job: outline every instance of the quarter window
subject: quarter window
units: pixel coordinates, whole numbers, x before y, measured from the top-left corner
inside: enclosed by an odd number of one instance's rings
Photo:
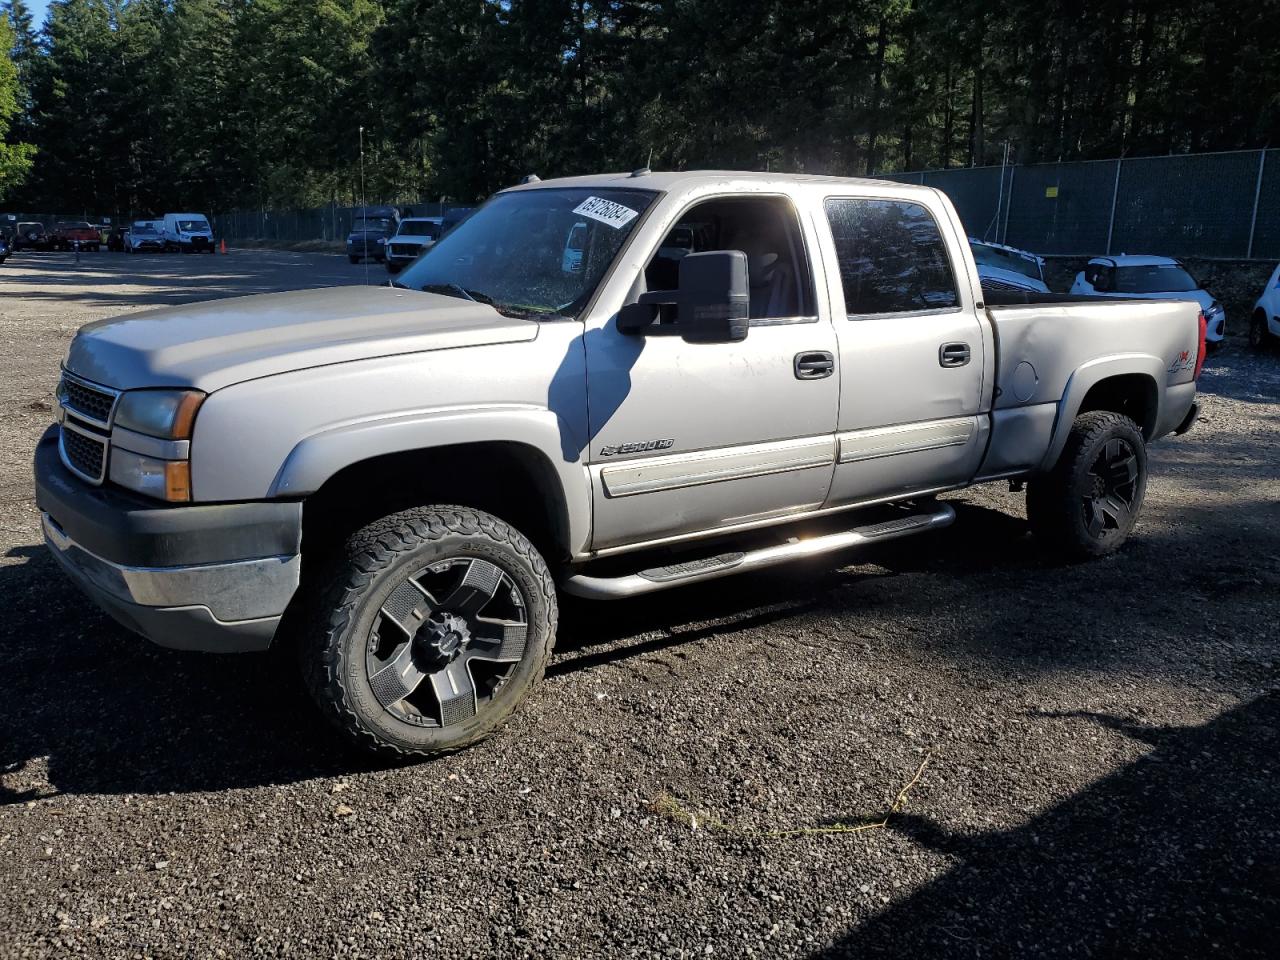
[[[825,209],[834,240],[847,311],[850,316],[954,310],[959,304],[956,285],[938,225],[927,209],[920,204],[892,199],[827,199]]]

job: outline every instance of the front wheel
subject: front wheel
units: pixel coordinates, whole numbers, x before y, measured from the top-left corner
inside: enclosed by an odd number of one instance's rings
[[[316,623],[300,647],[304,680],[320,708],[339,729],[363,748],[392,757],[426,757],[462,749],[493,733],[518,706],[541,677],[552,650],[558,615],[554,584],[543,558],[522,534],[488,513],[457,506],[430,506],[397,513],[370,524],[349,538],[326,581],[332,585],[315,602]]]
[[[1252,349],[1259,351],[1265,351],[1273,345],[1273,339],[1268,327],[1268,323],[1266,315],[1262,310],[1257,310],[1251,319],[1249,330],[1249,344]]]
[[[1059,460],[1049,474],[1031,479],[1027,492],[1027,514],[1033,533],[1050,547],[1072,561],[1102,557],[1119,549],[1133,530],[1145,494],[1147,475],[1146,445],[1138,426],[1129,418],[1117,412],[1095,411],[1077,416]]]

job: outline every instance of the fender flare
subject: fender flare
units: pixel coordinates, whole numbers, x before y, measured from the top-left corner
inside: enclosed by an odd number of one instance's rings
[[[547,492],[559,498],[569,554],[582,555],[589,546],[591,523],[591,496],[589,475],[580,460],[566,461],[561,440],[570,430],[550,409],[529,405],[502,405],[432,410],[365,419],[334,426],[305,437],[292,448],[272,482],[268,497],[301,498],[313,493],[342,469],[375,457],[471,443],[500,442],[526,447],[542,457],[559,483],[560,490]]]
[[[1057,461],[1065,446],[1073,423],[1089,391],[1099,383],[1112,377],[1137,374],[1148,377],[1155,388],[1156,408],[1152,422],[1156,424],[1160,423],[1165,397],[1161,387],[1167,377],[1166,363],[1159,358],[1151,354],[1133,353],[1103,357],[1084,363],[1071,374],[1059,403],[1048,449],[1039,467],[1041,471],[1049,471]]]

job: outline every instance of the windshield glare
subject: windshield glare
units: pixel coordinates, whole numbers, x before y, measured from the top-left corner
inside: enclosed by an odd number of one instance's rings
[[[398,285],[491,303],[503,314],[530,317],[575,317],[584,307],[655,194],[646,191],[591,188],[546,188],[499,194],[438,241],[400,276]]]
[[[1178,265],[1145,265],[1121,267],[1116,268],[1114,276],[1114,291],[1126,293],[1157,293],[1190,292],[1198,289],[1198,284],[1193,277]]]
[[[363,231],[387,231],[391,226],[391,222],[390,218],[368,218],[358,217],[353,222],[352,230],[356,232]]]
[[[182,220],[178,222],[178,228],[183,231],[189,232],[198,231],[205,231],[209,230],[209,226],[207,222],[203,220]]]
[[[1036,280],[1043,281],[1042,273],[1038,262],[1015,253],[975,242],[971,247],[977,265],[1015,272]]]

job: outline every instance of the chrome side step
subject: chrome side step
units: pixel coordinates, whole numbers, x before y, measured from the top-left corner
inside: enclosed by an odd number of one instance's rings
[[[619,599],[773,566],[790,561],[897,538],[948,526],[954,521],[955,511],[949,504],[939,503],[931,512],[913,514],[879,523],[806,539],[794,539],[782,544],[745,552],[736,552],[649,569],[617,577],[596,577],[580,574],[569,577],[562,585],[564,590],[573,595],[590,599]]]

